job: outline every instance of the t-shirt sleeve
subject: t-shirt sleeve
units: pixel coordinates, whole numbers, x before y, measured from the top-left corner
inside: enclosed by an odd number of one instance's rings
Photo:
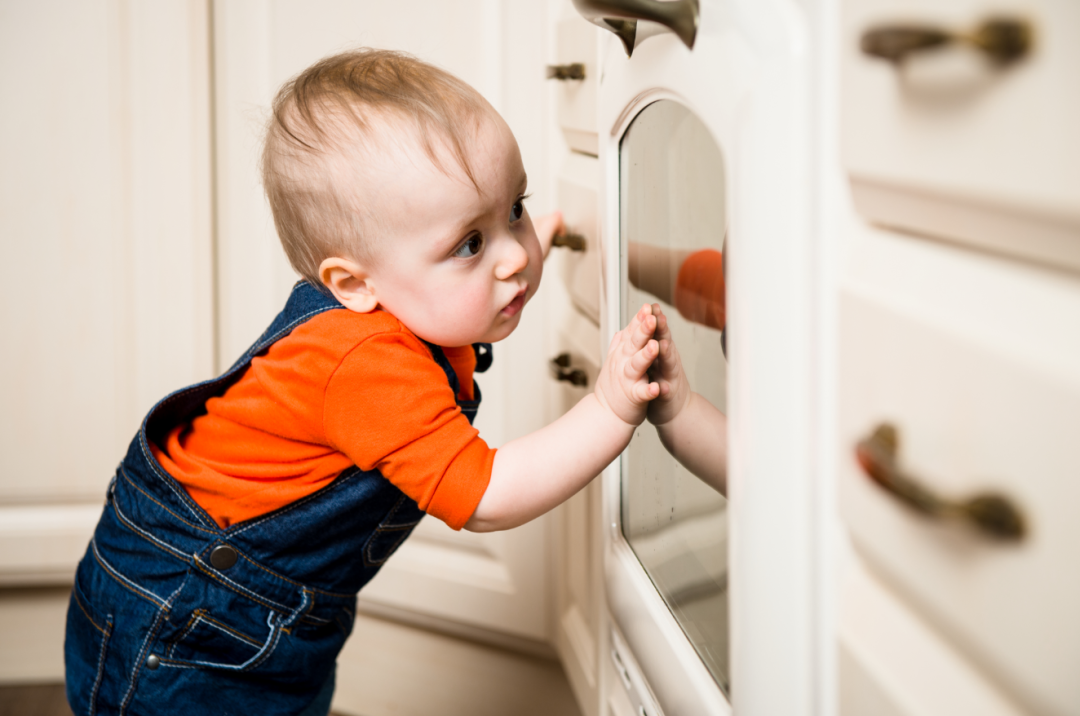
[[[723,257],[721,252],[711,249],[704,249],[690,254],[679,268],[674,295],[675,307],[686,320],[720,330],[724,329],[726,321],[725,282],[723,272]]]
[[[325,434],[331,446],[348,456],[362,470],[378,469],[382,475],[418,503],[420,508],[456,529],[463,527],[475,510],[489,483],[495,450],[488,447],[461,412],[444,373],[421,342],[405,332],[393,332],[370,337],[347,354],[326,385],[323,419]]]

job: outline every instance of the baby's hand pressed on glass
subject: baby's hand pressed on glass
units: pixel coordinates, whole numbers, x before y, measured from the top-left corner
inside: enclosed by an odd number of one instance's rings
[[[656,329],[656,320],[647,304],[636,314],[627,327],[615,335],[593,391],[561,417],[543,428],[513,440],[496,450],[489,484],[476,510],[465,527],[474,531],[505,529],[522,524],[553,508],[573,495],[610,464],[629,443],[635,430],[644,420],[649,402],[660,394],[659,384],[649,382],[647,371],[658,355],[659,345],[652,337]]]
[[[637,426],[644,420],[649,403],[662,392],[658,384],[649,380],[648,370],[659,354],[659,344],[652,337],[657,328],[657,321],[650,306],[644,305],[626,327],[613,337],[608,354],[597,380],[595,394],[600,403],[625,423]]]
[[[681,359],[672,337],[666,316],[657,302],[650,307],[656,323],[654,336],[658,344],[658,356],[649,369],[649,376],[659,386],[659,395],[648,406],[647,416],[650,423],[657,425],[665,424],[676,418],[690,403],[692,392],[681,363]]]

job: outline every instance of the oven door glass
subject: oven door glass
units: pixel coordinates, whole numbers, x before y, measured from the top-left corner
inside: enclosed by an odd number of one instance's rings
[[[723,250],[726,232],[725,172],[722,152],[703,123],[682,104],[663,99],[645,107],[633,121],[620,143],[620,229],[622,271],[621,326],[645,303],[659,304],[667,320],[690,389],[709,405],[698,405],[692,430],[676,431],[677,422],[659,429],[648,421],[640,426],[622,460],[621,515],[624,536],[691,643],[721,688],[728,693],[728,633],[726,455],[726,381]]]

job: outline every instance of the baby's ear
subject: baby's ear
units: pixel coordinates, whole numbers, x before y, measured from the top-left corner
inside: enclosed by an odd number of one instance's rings
[[[371,278],[361,265],[351,260],[339,257],[330,257],[322,261],[319,268],[319,278],[341,304],[350,310],[360,313],[372,312],[378,305],[378,301],[372,289]]]

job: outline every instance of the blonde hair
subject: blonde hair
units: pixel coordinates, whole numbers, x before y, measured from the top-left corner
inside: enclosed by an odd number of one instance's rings
[[[386,139],[387,130],[403,128],[418,141],[435,166],[449,175],[439,151],[447,149],[479,192],[465,148],[486,114],[495,112],[476,90],[447,72],[403,53],[365,48],[325,58],[287,82],[275,97],[262,155],[262,177],[279,237],[291,264],[297,272],[320,289],[319,265],[331,255],[371,261],[374,257],[371,234],[378,230],[379,216],[356,190],[355,174]]]

